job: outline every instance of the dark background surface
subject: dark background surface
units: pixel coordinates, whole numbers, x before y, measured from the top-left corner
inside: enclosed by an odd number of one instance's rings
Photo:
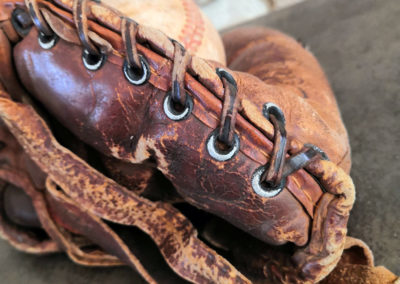
[[[274,13],[249,23],[277,28],[305,42],[323,66],[335,92],[346,125],[349,133],[353,159],[352,176],[356,185],[357,193],[356,204],[351,216],[349,226],[349,235],[365,240],[374,251],[376,264],[385,266],[400,275],[400,152],[398,148],[400,141],[400,2],[396,0],[309,0],[298,5]],[[72,264],[65,255],[56,255],[40,257],[28,255],[15,251],[5,241],[0,241],[0,283],[28,283],[32,284],[47,283],[142,283],[141,278],[129,268],[87,268]]]

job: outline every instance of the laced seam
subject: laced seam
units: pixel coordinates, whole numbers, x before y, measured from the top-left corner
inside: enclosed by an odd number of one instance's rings
[[[264,105],[263,114],[274,125],[274,146],[269,162],[265,165],[266,169],[261,178],[271,188],[282,185],[282,181],[295,171],[305,167],[318,157],[327,160],[326,154],[316,146],[311,144],[305,144],[303,150],[299,153],[286,159],[287,149],[287,142],[284,113],[275,104],[272,109],[267,109]],[[223,100],[220,122],[217,137],[218,142],[223,143],[229,149],[234,143],[234,133],[239,104],[239,100],[237,94],[237,85],[233,76],[227,71],[219,67],[216,72],[220,79],[224,89]],[[170,39],[174,46],[173,61],[171,84],[171,98],[174,103],[185,107],[187,100],[187,94],[185,90],[184,81],[185,74],[191,62],[192,57],[180,43],[175,40]],[[126,52],[126,59],[129,66],[138,69],[144,69],[140,61],[146,59],[138,53],[137,46],[137,39],[139,24],[133,20],[126,17],[121,17],[121,30],[122,40],[125,46]],[[81,43],[88,52],[95,55],[99,55],[102,51],[94,45],[89,36],[87,13],[88,0],[74,0],[72,13]],[[39,30],[41,32],[47,36],[53,36],[53,32],[42,16],[36,0],[25,0],[34,23]]]
[[[264,182],[270,188],[275,188],[285,186],[285,181],[288,176],[297,171],[307,166],[316,159],[328,160],[327,155],[318,147],[312,144],[304,144],[303,149],[298,153],[286,159],[287,151],[287,134],[285,126],[285,116],[281,109],[273,103],[268,103],[264,105],[263,114],[274,126],[274,145],[271,157],[269,161],[265,167],[267,168],[261,177],[261,182]]]

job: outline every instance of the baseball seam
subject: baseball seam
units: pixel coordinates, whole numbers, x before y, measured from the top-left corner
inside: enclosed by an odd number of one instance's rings
[[[200,12],[195,4],[190,0],[182,0],[182,5],[184,9],[185,13],[185,18],[184,25],[179,36],[179,40],[185,47],[187,49],[192,53],[196,53],[196,52],[202,43],[204,37],[205,27],[204,21]]]

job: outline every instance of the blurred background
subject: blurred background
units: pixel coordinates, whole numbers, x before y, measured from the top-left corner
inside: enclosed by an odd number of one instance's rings
[[[220,30],[225,29],[256,18],[267,14],[273,11],[296,4],[306,0],[242,0],[238,1],[226,0],[196,0],[196,3],[200,6],[203,11],[209,18],[217,29]]]

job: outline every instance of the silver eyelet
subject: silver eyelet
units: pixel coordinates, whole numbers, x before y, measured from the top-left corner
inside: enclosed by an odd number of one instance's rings
[[[286,183],[286,179],[282,179],[282,180],[278,186],[274,187],[266,187],[266,186],[262,184],[261,179],[263,175],[267,168],[267,166],[262,166],[258,168],[257,168],[252,177],[252,186],[254,191],[259,195],[263,197],[270,198],[277,196],[283,189],[285,187]]]
[[[132,84],[137,85],[141,85],[147,81],[149,79],[150,75],[150,69],[147,61],[142,55],[138,55],[141,63],[141,69],[140,71],[137,67],[136,69],[131,67],[127,61],[125,60],[123,67],[123,72],[127,80]]]
[[[44,49],[48,49],[46,50],[53,48],[56,44],[59,38],[55,33],[53,35],[49,36],[47,36],[41,32],[39,32],[38,41],[39,45]]]
[[[106,55],[103,53],[98,54],[100,55],[91,54],[88,50],[84,49],[83,52],[82,57],[83,63],[86,69],[91,70],[89,71],[94,71],[98,70],[102,67],[106,60]]]
[[[185,119],[188,118],[193,109],[193,100],[190,95],[186,94],[186,105],[184,109],[180,111],[176,110],[174,106],[172,101],[170,92],[168,92],[164,99],[163,108],[166,115],[169,119],[176,121],[180,121]]]
[[[218,147],[218,143],[217,139],[218,133],[218,129],[217,129],[212,132],[207,141],[206,145],[209,155],[218,161],[226,161],[234,157],[238,152],[240,148],[240,141],[238,135],[234,132],[233,146],[226,150],[223,150]]]

